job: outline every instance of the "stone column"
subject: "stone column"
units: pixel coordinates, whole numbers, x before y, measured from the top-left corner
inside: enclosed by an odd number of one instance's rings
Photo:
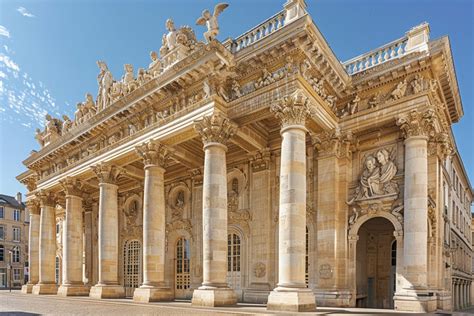
[[[136,148],[136,152],[143,158],[145,173],[144,186],[143,229],[143,284],[137,289],[134,292],[133,300],[139,302],[168,301],[173,299],[173,294],[170,288],[165,285],[165,231],[166,227],[165,208],[164,177],[166,160],[169,158],[169,149],[157,142],[152,141]]]
[[[92,204],[87,204],[83,207],[85,208],[84,219],[84,246],[85,264],[84,271],[83,280],[86,285],[90,286],[93,279],[92,272],[92,262],[93,254],[92,239],[93,235],[92,230]]]
[[[121,174],[121,170],[115,166],[102,163],[92,167],[99,180],[99,189],[100,187],[99,202],[98,245],[99,277],[98,283],[90,289],[90,297],[97,298],[123,298],[125,295],[125,290],[123,286],[119,284],[118,275],[119,216],[118,211],[118,187],[116,183],[118,178]]]
[[[40,217],[39,244],[39,280],[38,284],[34,285],[32,292],[37,295],[46,294],[57,294],[57,287],[55,283],[55,269],[56,247],[56,235],[55,208],[56,204],[55,197],[53,194],[41,191],[38,195],[40,201],[41,211]]]
[[[83,214],[81,185],[79,181],[68,178],[60,182],[66,194],[66,215],[63,225],[62,272],[63,270],[62,283],[58,290],[58,295],[63,296],[87,296],[90,290],[83,284]]]
[[[315,311],[316,307],[315,297],[311,290],[306,287],[305,280],[305,252],[306,212],[306,135],[305,120],[309,113],[308,98],[299,90],[272,107],[271,110],[281,122],[281,134],[282,138],[280,166],[279,228],[278,285],[270,294],[268,298],[267,309],[272,310],[280,310],[296,312],[303,311]]]
[[[227,270],[227,197],[226,142],[236,133],[236,125],[220,114],[215,114],[195,123],[195,128],[202,138],[204,145],[205,154],[203,188],[203,282],[201,287],[193,292],[192,304],[196,306],[216,306],[235,305],[237,300],[234,291],[228,287],[226,282]]]
[[[22,293],[26,294],[28,293],[32,293],[33,286],[38,283],[39,279],[39,250],[40,216],[40,206],[38,200],[34,199],[26,202],[26,204],[30,214],[28,248],[29,279],[28,283],[22,286]]]
[[[409,113],[398,118],[396,123],[400,127],[405,138],[404,201],[404,249],[403,268],[404,284],[400,290],[395,296],[395,309],[406,311],[429,312],[436,309],[436,296],[429,293],[428,288],[428,199],[428,166],[427,147],[428,137],[434,130],[435,113],[431,110],[421,112],[414,110]]]

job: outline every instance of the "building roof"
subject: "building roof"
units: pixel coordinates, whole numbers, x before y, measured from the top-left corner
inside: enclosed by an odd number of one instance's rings
[[[15,208],[25,208],[25,204],[23,202],[21,203],[18,202],[15,197],[10,196],[2,194],[0,194],[0,205],[7,205],[11,206]]]

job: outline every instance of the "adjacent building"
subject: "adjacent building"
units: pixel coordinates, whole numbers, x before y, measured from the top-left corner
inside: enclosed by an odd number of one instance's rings
[[[426,22],[410,29],[398,39],[387,39],[387,44],[343,63],[337,58],[307,12],[304,0],[288,0],[280,11],[237,38],[218,42],[218,18],[227,5],[217,5],[212,16],[207,10],[198,21],[209,29],[204,33],[205,42],[198,42],[191,26],[177,27],[169,18],[159,53],[152,51],[150,65],[135,72],[130,64],[125,65],[123,79],[114,79],[105,62],[99,60],[98,90],[96,99],[90,93],[77,107],[74,118],[46,116],[46,127],[35,135],[41,147],[22,162],[29,169],[16,178],[28,187],[27,202],[31,213],[30,236],[30,281],[22,290],[32,294],[87,295],[99,299],[129,297],[139,302],[190,299],[196,306],[223,306],[243,302],[266,303],[269,310],[310,311],[320,306],[388,308],[406,311],[426,311],[459,309],[469,305],[469,289],[472,283],[470,208],[473,192],[457,150],[451,127],[464,116],[448,37],[430,39],[430,27]]]
[[[0,194],[0,288],[9,288],[11,284],[12,288],[19,288],[25,283],[28,278],[28,242],[29,220],[29,215],[23,202],[21,193],[18,193],[16,197]]]

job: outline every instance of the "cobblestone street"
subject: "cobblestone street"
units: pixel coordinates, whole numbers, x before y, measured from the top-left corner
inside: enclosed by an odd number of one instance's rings
[[[7,291],[0,291],[0,315],[112,315],[116,316],[121,315],[164,315],[168,316],[179,315],[191,315],[195,316],[206,315],[291,315],[290,313],[276,312],[268,312],[263,305],[240,304],[234,308],[217,308],[213,309],[201,308],[192,308],[189,302],[156,303],[148,304],[140,304],[134,303],[130,300],[95,300],[87,297],[75,298],[64,298],[56,296],[44,296],[24,295],[17,291],[10,293]],[[323,308],[319,307],[317,313],[301,313],[297,315],[346,315],[350,314],[369,315],[397,314],[398,315],[417,315],[415,314],[398,313],[390,310],[364,309],[339,309]],[[452,315],[471,315],[474,314],[474,308],[463,312],[452,313]],[[447,314],[437,313],[441,315],[451,315]]]

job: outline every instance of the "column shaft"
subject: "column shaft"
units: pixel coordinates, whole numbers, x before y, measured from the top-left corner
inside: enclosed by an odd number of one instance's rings
[[[32,293],[32,289],[34,285],[38,283],[39,279],[39,249],[40,219],[40,215],[34,212],[30,208],[29,236],[28,243],[28,252],[29,274],[29,279],[27,284],[22,287],[22,293]]]

